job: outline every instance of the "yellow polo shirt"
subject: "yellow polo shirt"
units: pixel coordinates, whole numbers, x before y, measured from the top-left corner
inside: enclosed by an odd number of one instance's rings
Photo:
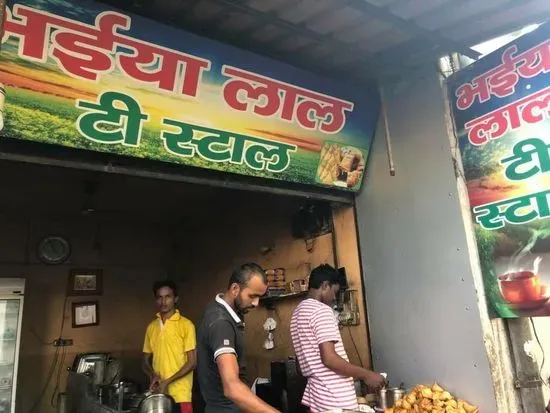
[[[194,324],[188,319],[182,316],[177,309],[175,314],[163,324],[159,314],[157,314],[157,318],[148,325],[144,341],[143,352],[154,356],[152,366],[154,371],[164,380],[169,378],[179,371],[187,361],[187,352],[196,349],[196,337]],[[184,377],[172,383],[168,389],[168,394],[173,397],[176,403],[192,402],[193,373],[191,372]]]

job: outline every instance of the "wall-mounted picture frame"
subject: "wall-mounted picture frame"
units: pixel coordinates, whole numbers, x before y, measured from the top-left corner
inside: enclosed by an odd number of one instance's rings
[[[103,291],[103,275],[102,270],[76,269],[70,271],[68,285],[68,296],[88,296],[101,295]]]
[[[85,302],[72,302],[72,327],[76,328],[94,326],[99,326],[99,305],[98,301],[89,301]]]

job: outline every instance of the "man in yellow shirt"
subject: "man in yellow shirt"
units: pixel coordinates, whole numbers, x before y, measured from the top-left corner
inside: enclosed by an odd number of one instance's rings
[[[196,363],[196,338],[194,324],[188,319],[181,315],[179,311],[175,308],[178,300],[177,288],[174,282],[169,280],[154,282],[153,289],[159,311],[154,319],[147,327],[143,348],[144,358],[143,366],[145,373],[150,377],[150,387],[152,391],[170,395],[176,403],[175,413],[192,413],[192,401],[193,373]]]

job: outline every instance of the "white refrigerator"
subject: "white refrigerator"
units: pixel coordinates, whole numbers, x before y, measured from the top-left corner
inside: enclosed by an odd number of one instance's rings
[[[19,278],[0,278],[0,413],[15,413],[16,390],[22,318],[23,303],[25,286],[25,279]]]

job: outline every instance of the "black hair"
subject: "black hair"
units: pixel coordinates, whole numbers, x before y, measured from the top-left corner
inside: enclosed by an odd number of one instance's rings
[[[152,289],[155,296],[157,295],[158,291],[162,288],[166,287],[171,289],[174,295],[174,297],[178,297],[178,292],[177,287],[174,281],[167,279],[165,280],[161,280],[154,282]]]
[[[331,266],[327,264],[322,264],[312,270],[309,278],[309,282],[308,289],[319,289],[325,281],[331,286],[336,284],[340,284],[340,279],[338,270]]]
[[[235,283],[242,287],[246,286],[250,280],[255,274],[262,277],[263,282],[267,284],[267,276],[264,269],[257,264],[253,263],[245,263],[237,268],[233,271],[229,280],[228,288]]]

